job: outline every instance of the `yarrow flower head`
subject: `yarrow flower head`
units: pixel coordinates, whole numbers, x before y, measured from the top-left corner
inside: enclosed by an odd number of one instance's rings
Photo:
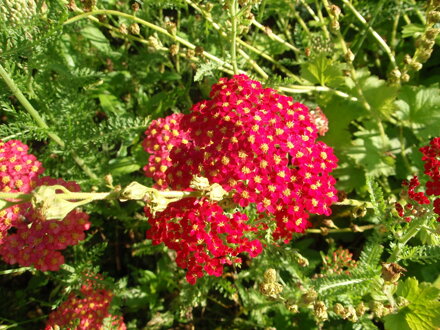
[[[223,78],[211,88],[211,99],[194,104],[190,114],[173,117],[176,133],[165,142],[152,133],[161,134],[157,127],[171,130],[170,124],[165,124],[167,120],[155,121],[146,133],[147,137],[144,142],[144,147],[150,154],[150,165],[156,150],[166,150],[166,170],[159,173],[152,166],[146,171],[146,175],[155,178],[159,178],[158,184],[163,187],[181,190],[191,190],[190,184],[194,176],[207,178],[209,182],[221,185],[231,196],[235,206],[255,205],[257,211],[276,223],[276,228],[273,234],[274,238],[289,241],[293,232],[303,232],[310,224],[308,220],[310,213],[330,215],[330,205],[338,199],[334,185],[336,180],[329,174],[338,164],[332,149],[322,142],[317,142],[318,132],[315,121],[323,117],[318,114],[312,117],[307,107],[289,97],[278,94],[274,89],[262,88],[260,83],[252,80],[244,75],[237,75],[230,79]],[[325,133],[325,122],[321,120],[321,134]],[[161,215],[157,214],[154,221],[161,222]],[[163,156],[157,161],[162,162]]]
[[[41,164],[34,155],[28,153],[28,146],[17,140],[11,140],[6,142],[0,141],[0,192],[18,192],[29,193],[35,187],[37,178],[44,170]],[[0,211],[0,245],[8,231],[15,223],[19,217],[20,210],[18,206],[14,206]]]
[[[426,192],[416,192],[416,189],[420,186],[420,182],[417,176],[415,176],[408,181],[404,181],[403,185],[409,187],[403,191],[403,198],[408,199],[408,203],[403,206],[399,203],[396,203],[396,210],[400,217],[404,218],[409,223],[414,217],[418,217],[425,214],[431,203],[429,196],[440,196],[440,137],[437,137],[432,139],[429,145],[420,148],[420,150],[423,154],[422,160],[425,162],[424,167],[424,174],[428,176],[429,178],[426,184]],[[433,210],[438,216],[437,221],[440,221],[440,197],[438,197],[433,199]]]
[[[105,329],[106,320],[112,329],[125,330],[126,326],[121,316],[109,314],[110,304],[113,298],[112,292],[107,290],[94,279],[89,279],[81,287],[80,292],[81,296],[75,293],[71,293],[66,301],[65,301],[53,312],[49,316],[45,329],[52,330],[63,328],[73,328],[81,330],[97,329]],[[102,279],[98,275],[98,280]]]
[[[5,262],[12,264],[18,263],[23,266],[33,266],[37,269],[44,271],[50,270],[55,272],[64,262],[64,258],[60,251],[70,246],[75,245],[85,238],[84,232],[90,228],[89,215],[78,210],[71,211],[63,220],[47,220],[38,212],[32,208],[30,202],[10,207],[0,212],[0,254]],[[28,154],[28,147],[19,141],[9,141],[5,143],[0,141],[0,166],[1,178],[0,189],[4,192],[18,192],[29,193],[38,186],[61,185],[72,191],[80,192],[80,187],[74,182],[67,182],[61,179],[55,179],[48,177],[38,177],[44,170],[34,155]]]

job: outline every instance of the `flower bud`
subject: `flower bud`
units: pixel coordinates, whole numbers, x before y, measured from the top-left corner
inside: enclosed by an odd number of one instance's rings
[[[440,33],[440,29],[438,28],[429,28],[425,33],[426,38],[429,40],[435,40],[439,33]]]
[[[410,75],[406,73],[404,73],[403,75],[402,73],[401,80],[403,82],[408,82],[410,79]]]
[[[136,23],[134,23],[129,26],[130,33],[134,35],[139,35],[140,33],[140,28],[138,24]]]
[[[316,318],[321,321],[324,321],[328,319],[327,307],[325,306],[324,302],[320,301],[318,301],[314,303],[314,310]]]
[[[355,308],[352,306],[347,306],[346,311],[346,319],[350,321],[351,322],[357,322],[358,320],[358,319]]]
[[[342,304],[338,303],[336,303],[333,308],[334,313],[340,316],[345,319],[345,314],[346,316],[345,309]]]
[[[215,183],[211,185],[208,190],[208,197],[211,201],[215,201],[216,202],[220,201],[228,194],[227,191],[225,191],[221,185],[217,183]]]
[[[208,189],[210,185],[209,180],[206,178],[205,177],[193,176],[193,177],[190,183],[190,188],[197,190],[203,191]]]
[[[373,301],[371,304],[371,309],[375,316],[375,317],[379,318],[383,317],[385,312],[385,308],[383,304],[381,302]]]
[[[177,27],[175,23],[169,21],[165,23],[165,27],[168,32],[169,33],[173,36],[176,36],[177,31]]]
[[[171,56],[177,56],[179,52],[179,45],[177,44],[174,44],[170,45],[169,51]]]
[[[364,302],[361,301],[357,306],[356,309],[356,313],[358,317],[360,317],[364,315],[367,309],[367,308],[364,303]]]
[[[309,290],[301,296],[301,300],[304,304],[308,305],[312,303],[316,300],[318,296],[317,292],[312,289]]]
[[[276,282],[277,278],[276,270],[271,268],[270,268],[266,270],[264,274],[264,282],[267,283],[271,283]]]
[[[349,48],[344,56],[345,60],[349,63],[354,62],[352,61],[356,58],[355,57],[351,50]]]
[[[128,30],[126,24],[122,23],[119,25],[119,29],[118,29],[121,34],[126,35],[128,34]]]
[[[427,19],[428,23],[430,23],[434,24],[440,22],[440,11],[439,11],[431,10],[433,11],[429,11],[427,15]]]
[[[340,7],[337,6],[333,4],[333,5],[330,6],[330,11],[331,15],[332,15],[337,18],[340,16],[341,12],[341,11]]]
[[[148,44],[149,50],[153,51],[155,50],[159,50],[161,47],[158,40],[154,36],[150,36],[148,39]]]
[[[135,12],[139,11],[140,7],[139,3],[138,2],[134,2],[131,6],[132,10]]]

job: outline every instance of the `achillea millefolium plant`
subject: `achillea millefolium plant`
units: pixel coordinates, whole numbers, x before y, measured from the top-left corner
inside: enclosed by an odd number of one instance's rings
[[[440,133],[439,61],[440,1],[274,1],[77,1],[0,1],[0,267],[0,327],[24,329],[178,329],[182,328],[281,329],[434,329],[440,327],[439,301]]]

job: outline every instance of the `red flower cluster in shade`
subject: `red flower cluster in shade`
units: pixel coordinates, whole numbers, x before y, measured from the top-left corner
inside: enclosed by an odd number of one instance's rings
[[[422,160],[425,162],[424,167],[425,171],[423,172],[429,177],[429,181],[426,184],[426,193],[414,191],[420,186],[420,183],[417,176],[415,176],[408,182],[403,183],[404,186],[408,186],[408,190],[403,193],[407,193],[408,197],[411,201],[410,203],[406,204],[404,208],[400,203],[396,203],[396,209],[400,217],[403,217],[408,223],[416,215],[420,215],[421,211],[426,211],[420,206],[430,204],[431,202],[428,196],[440,196],[440,137],[438,137],[431,140],[430,144],[419,149],[423,154]],[[440,221],[440,197],[433,200],[433,211],[439,215],[436,221]]]
[[[168,160],[159,173],[146,171],[146,175],[162,180],[158,184],[162,187],[187,190],[194,175],[207,178],[210,183],[218,183],[231,194],[234,203],[242,207],[254,204],[259,213],[263,213],[276,221],[276,228],[273,234],[275,239],[290,240],[293,232],[302,232],[310,225],[308,221],[309,213],[330,215],[331,211],[329,206],[338,199],[334,186],[335,180],[329,173],[338,165],[332,149],[322,142],[317,142],[318,133],[314,120],[323,117],[318,114],[312,118],[306,106],[293,101],[291,97],[280,95],[274,89],[263,88],[259,82],[251,80],[244,75],[238,75],[231,79],[223,78],[213,87],[210,95],[211,99],[194,104],[190,114],[173,117],[173,129],[170,120],[154,121],[153,128],[148,130],[144,146],[151,153],[150,164],[156,155],[153,151],[158,150],[165,151],[157,161]],[[167,220],[162,220],[162,214],[157,214],[152,221],[165,224]],[[161,134],[166,131],[167,142],[152,133]],[[324,122],[320,132],[325,134]]]
[[[51,330],[63,328],[85,330],[97,329],[98,330],[103,329],[107,319],[111,329],[125,330],[126,326],[122,317],[110,314],[109,310],[113,295],[111,292],[103,288],[93,279],[89,279],[80,289],[80,296],[74,293],[70,294],[67,300],[62,303],[55,311],[50,314],[45,329]]]
[[[187,198],[171,204],[159,216],[153,217],[148,207],[144,208],[151,227],[147,233],[147,238],[151,238],[154,244],[164,243],[169,247],[177,252],[176,262],[178,266],[187,270],[186,277],[189,283],[194,284],[198,278],[203,277],[203,271],[210,275],[222,276],[224,264],[241,263],[241,259],[237,257],[239,253],[248,252],[251,257],[257,256],[262,250],[262,243],[257,240],[250,240],[244,236],[257,229],[249,224],[247,216],[239,212],[225,215],[222,208],[218,205],[203,199]]]
[[[44,271],[50,270],[55,272],[64,262],[64,257],[59,251],[64,249],[68,246],[75,245],[85,237],[84,231],[88,230],[90,226],[87,213],[76,210],[72,211],[63,220],[46,220],[38,212],[31,208],[31,203],[24,203],[0,211],[0,254],[5,262],[12,264],[17,263],[23,266],[33,266],[37,269]],[[0,141],[0,169],[2,173],[2,180],[0,184],[1,192],[19,192],[28,193],[35,188],[44,185],[62,185],[72,191],[80,191],[80,187],[76,183],[48,177],[37,178],[44,171],[40,164],[33,155],[27,154],[28,147],[19,141],[11,141],[4,143]]]

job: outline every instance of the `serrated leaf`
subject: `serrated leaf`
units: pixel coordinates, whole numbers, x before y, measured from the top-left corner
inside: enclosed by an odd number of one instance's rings
[[[342,63],[335,62],[331,59],[327,58],[325,54],[320,54],[308,62],[301,65],[301,76],[312,84],[318,84],[324,86],[336,87],[340,85],[344,82],[344,79],[342,71]]]
[[[351,143],[352,135],[349,130],[349,126],[352,121],[366,115],[366,111],[361,108],[357,107],[355,102],[348,101],[339,97],[333,96],[327,103],[322,106],[328,119],[329,125],[329,129],[325,136],[321,140],[332,146],[339,152]]]
[[[388,119],[395,109],[395,105],[394,102],[397,96],[398,88],[394,86],[389,86],[385,80],[382,80],[375,76],[369,76],[364,79],[359,80],[360,85],[364,96],[367,102],[371,106],[371,110],[381,117],[387,119]]]
[[[427,138],[438,134],[440,125],[440,89],[436,86],[426,87],[422,86],[418,87],[410,86],[404,86],[399,93],[398,99],[395,103],[397,107],[396,116],[404,126],[408,127],[414,130],[415,134],[423,138]]]
[[[401,309],[395,314],[389,315],[385,317],[385,325],[387,329],[412,329],[429,330],[434,329],[440,326],[440,303],[438,300],[440,290],[429,283],[422,283],[419,285],[418,279],[411,277],[400,283],[396,291],[396,295],[400,296],[409,301],[409,305]]]
[[[390,156],[385,154],[385,150],[389,150],[389,148],[398,148],[400,144],[397,139],[390,140],[385,135],[385,142],[377,130],[373,129],[369,130],[360,131],[355,133],[356,139],[352,142],[352,146],[347,151],[348,156],[365,169],[368,175],[375,177],[382,175],[387,176],[395,174],[395,160]]]

